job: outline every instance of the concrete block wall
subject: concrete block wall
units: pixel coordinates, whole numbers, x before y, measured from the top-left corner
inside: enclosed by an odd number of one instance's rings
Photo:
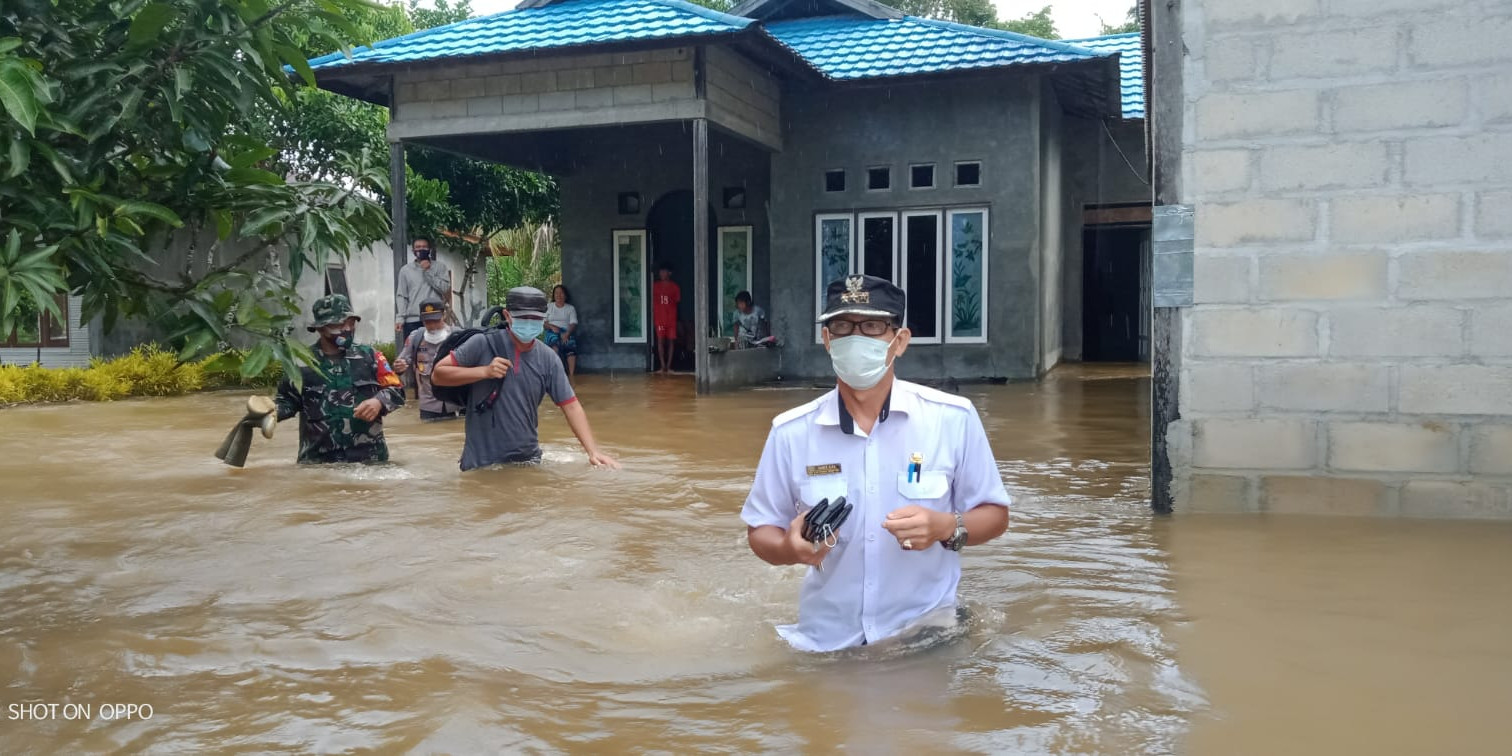
[[[780,100],[781,94],[779,84],[771,74],[735,52],[722,47],[708,47],[707,51],[706,72],[707,77],[706,94],[710,117],[736,132],[761,143],[780,148],[781,140]]]
[[[1178,508],[1512,519],[1512,169],[1512,3],[1500,0],[1197,0],[1183,9],[1185,123],[1182,192],[1196,212],[1194,305],[1183,320],[1180,424],[1174,428]]]
[[[388,133],[391,139],[446,135],[576,127],[653,120],[673,120],[702,116],[703,108],[695,93],[693,51],[689,46],[646,51],[556,56],[464,64],[400,72],[395,78],[397,107]]]

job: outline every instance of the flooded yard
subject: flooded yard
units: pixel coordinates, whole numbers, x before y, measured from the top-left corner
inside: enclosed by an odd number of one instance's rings
[[[793,620],[802,568],[771,568],[749,553],[738,514],[772,416],[815,395],[811,389],[765,390],[694,399],[687,379],[581,377],[579,390],[601,442],[626,465],[622,472],[590,469],[556,410],[542,410],[543,466],[457,473],[461,424],[419,424],[412,406],[388,423],[391,466],[303,468],[294,465],[297,427],[285,422],[273,441],[256,440],[247,468],[231,469],[212,457],[245,394],[0,410],[0,752],[190,751],[647,752],[1067,753],[1502,753],[1512,732],[1503,710],[1512,697],[1512,525],[1264,516],[1151,516],[1147,503],[1148,379],[1122,367],[1061,370],[1039,384],[964,387],[979,408],[1015,504],[1008,536],[965,553],[961,596],[972,612],[966,637],[932,648],[808,656],[789,651],[772,627]],[[93,704],[91,718],[15,716],[18,704]],[[101,717],[101,704],[151,705],[152,718]]]

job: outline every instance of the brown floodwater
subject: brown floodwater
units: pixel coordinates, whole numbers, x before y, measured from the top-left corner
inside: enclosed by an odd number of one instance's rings
[[[1152,516],[1147,509],[1148,380],[1128,368],[1073,368],[1035,384],[971,387],[1015,503],[1009,535],[965,553],[962,599],[973,612],[964,633],[929,648],[877,647],[821,657],[790,652],[772,628],[793,620],[802,568],[770,568],[749,553],[738,516],[771,416],[816,394],[811,389],[762,390],[693,400],[688,379],[582,377],[579,389],[600,439],[626,466],[622,472],[589,469],[556,410],[543,409],[544,465],[457,473],[461,424],[419,424],[410,409],[389,423],[391,466],[298,468],[295,423],[256,443],[246,469],[230,469],[211,456],[244,401],[238,394],[0,410],[0,752],[688,752],[1367,754],[1506,753],[1512,733],[1512,525],[1264,516]]]

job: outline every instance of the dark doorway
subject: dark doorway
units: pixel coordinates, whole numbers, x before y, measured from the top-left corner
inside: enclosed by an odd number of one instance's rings
[[[693,194],[691,190],[680,190],[667,193],[657,200],[649,210],[646,223],[649,238],[650,274],[654,283],[659,267],[665,263],[672,268],[672,280],[680,287],[681,295],[678,311],[677,343],[672,362],[673,371],[692,372],[696,370],[694,316]],[[716,280],[714,262],[716,258],[716,216],[711,206],[708,219],[710,266],[710,302],[714,302]],[[654,330],[648,352],[650,370],[655,366]],[[648,282],[647,291],[651,290],[652,283]]]
[[[1084,263],[1083,268],[1083,360],[1090,361],[1136,362],[1149,360],[1150,231],[1148,226],[1085,226],[1083,242]]]

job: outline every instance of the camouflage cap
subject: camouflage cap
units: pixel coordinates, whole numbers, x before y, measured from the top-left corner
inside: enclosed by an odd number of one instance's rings
[[[312,308],[313,323],[308,327],[308,331],[314,331],[322,327],[343,322],[349,318],[362,319],[354,313],[349,300],[345,295],[333,294],[317,299]]]

